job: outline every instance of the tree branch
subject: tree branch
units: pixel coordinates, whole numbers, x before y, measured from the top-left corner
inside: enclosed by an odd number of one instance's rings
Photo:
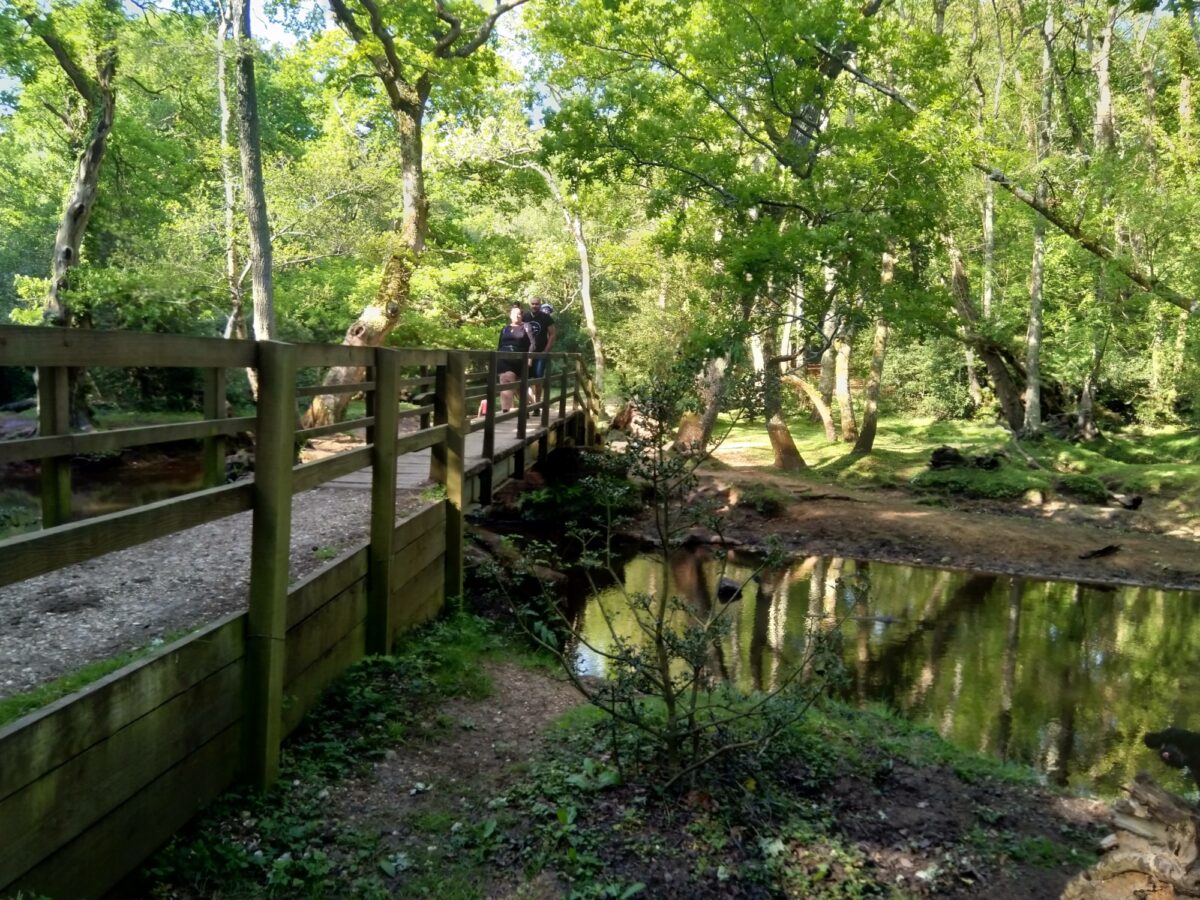
[[[453,16],[445,9],[443,0],[436,0],[438,17],[451,25],[450,31],[439,39],[435,49],[435,55],[441,58],[455,57],[464,58],[475,52],[490,36],[499,18],[504,14],[529,1],[527,0],[513,0],[507,3],[497,0],[495,7],[469,40],[460,47],[453,47],[461,35],[461,21]]]
[[[101,102],[101,86],[84,72],[61,39],[54,31],[49,21],[35,16],[31,13],[27,13],[22,15],[33,33],[44,42],[54,56],[60,67],[78,92],[89,104],[96,105]]]
[[[1086,232],[1078,225],[1069,221],[1026,189],[1010,180],[1004,173],[976,159],[970,165],[999,185],[1093,255],[1112,263],[1117,270],[1143,289],[1194,315],[1200,312],[1200,298],[1190,298],[1168,287],[1156,276],[1146,271],[1135,262],[1122,259],[1114,248],[1103,239]],[[844,69],[862,83],[888,96],[914,113],[920,113],[920,107],[899,92],[868,77],[847,64]]]

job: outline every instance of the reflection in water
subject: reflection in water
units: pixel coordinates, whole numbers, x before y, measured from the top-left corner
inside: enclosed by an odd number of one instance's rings
[[[746,690],[771,690],[804,662],[808,626],[841,627],[850,700],[885,702],[963,747],[1034,766],[1056,783],[1113,792],[1139,769],[1153,765],[1153,755],[1141,745],[1140,734],[1169,725],[1200,726],[1197,684],[1200,671],[1200,594],[1129,588],[1119,590],[813,557],[782,570],[762,571],[760,584],[747,583],[740,600],[732,604],[730,635],[714,648],[714,669]],[[710,551],[681,551],[670,556],[670,591],[701,615],[708,611],[721,566]],[[634,640],[637,626],[615,590],[600,593],[583,611],[581,621],[585,639],[601,652],[611,649],[613,638],[599,609],[607,610],[616,636]],[[632,591],[658,591],[663,569],[661,559],[638,557],[626,564],[626,587]],[[603,657],[582,647],[577,654],[582,671],[603,672]],[[729,578],[746,580],[754,570],[738,561],[719,560]]]
[[[198,454],[177,457],[157,456],[115,461],[115,465],[98,471],[76,468],[72,474],[72,522],[123,510],[197,490],[203,486],[202,462]],[[38,529],[40,525],[40,485],[36,467],[0,467],[0,538]]]

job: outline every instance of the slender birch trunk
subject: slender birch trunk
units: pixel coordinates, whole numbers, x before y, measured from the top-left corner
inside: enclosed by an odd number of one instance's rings
[[[531,168],[539,174],[559,207],[568,231],[574,242],[580,266],[580,293],[585,329],[592,344],[595,369],[594,379],[598,393],[603,397],[604,385],[606,374],[606,363],[603,342],[596,323],[591,288],[590,254],[585,235],[581,215],[571,208],[554,175],[545,167],[530,163]],[[664,308],[666,294],[664,281],[660,295]]]
[[[1022,431],[1028,435],[1040,431],[1042,424],[1040,360],[1042,337],[1046,225],[1043,217],[1037,217],[1034,224],[1033,252],[1030,277],[1030,307],[1026,337],[1026,384],[1024,398],[1024,414]],[[1049,152],[1052,103],[1054,78],[1052,48],[1054,29],[1053,3],[1048,3],[1043,26],[1044,43],[1041,72],[1041,103],[1035,134],[1035,155],[1040,168]],[[1047,182],[1044,175],[1039,175],[1035,196],[1038,203],[1045,206],[1047,196]]]
[[[858,437],[858,428],[855,416],[850,384],[850,361],[853,339],[848,328],[835,341],[835,391],[839,408],[841,432],[841,441],[847,443],[854,443]]]
[[[263,181],[259,123],[254,65],[254,45],[251,32],[249,0],[232,0],[233,34],[236,45],[235,105],[239,128],[239,152],[244,190],[244,205],[248,222],[253,310],[253,332],[256,340],[272,340],[275,336],[275,323],[273,299],[272,252],[270,228]]]

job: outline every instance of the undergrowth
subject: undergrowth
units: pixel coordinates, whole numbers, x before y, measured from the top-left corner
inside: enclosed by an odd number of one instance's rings
[[[1087,836],[1065,827],[1048,834],[1027,828],[1009,793],[1024,798],[1032,773],[966,752],[881,706],[863,710],[825,701],[758,752],[735,753],[715,759],[685,788],[664,790],[668,770],[650,760],[635,778],[613,763],[639,753],[637,732],[615,731],[595,707],[579,706],[557,720],[540,755],[514,769],[498,796],[470,796],[471,772],[452,791],[431,788],[427,802],[393,824],[413,838],[399,844],[393,831],[332,819],[330,800],[346,777],[366,773],[373,761],[403,751],[406,741],[439,741],[438,706],[449,696],[487,698],[490,687],[479,666],[483,658],[521,653],[490,625],[461,614],[412,635],[391,657],[368,659],[346,673],[286,745],[281,779],[265,796],[242,790],[228,793],[161,852],[139,876],[138,897],[394,897],[481,898],[520,883],[536,883],[534,894],[580,899],[679,896],[705,898],[736,896],[838,898],[908,896],[914,891],[952,889],[1015,864],[1069,870],[1087,865]],[[886,831],[885,844],[850,836],[848,825],[856,815],[877,826],[888,803],[890,784],[903,766],[941,771],[961,791],[981,790],[984,798],[935,855],[918,837]],[[927,861],[909,872],[880,868],[880,849]],[[845,805],[856,792],[866,805]]]

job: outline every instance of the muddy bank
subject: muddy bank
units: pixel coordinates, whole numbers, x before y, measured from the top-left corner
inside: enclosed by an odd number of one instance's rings
[[[871,492],[829,487],[790,479],[759,468],[702,473],[700,493],[716,499],[722,508],[725,540],[748,551],[763,547],[772,536],[796,553],[857,558],[1050,579],[1200,590],[1200,544],[1195,540],[1158,532],[1148,513],[1067,507],[1043,514],[1018,504],[964,504],[964,509],[923,505],[894,492]],[[766,484],[783,499],[781,507],[765,515],[744,499],[747,486]],[[1101,513],[1095,522],[1067,521]],[[641,537],[649,537],[647,528],[634,529]],[[1084,557],[1115,546],[1104,555]]]

